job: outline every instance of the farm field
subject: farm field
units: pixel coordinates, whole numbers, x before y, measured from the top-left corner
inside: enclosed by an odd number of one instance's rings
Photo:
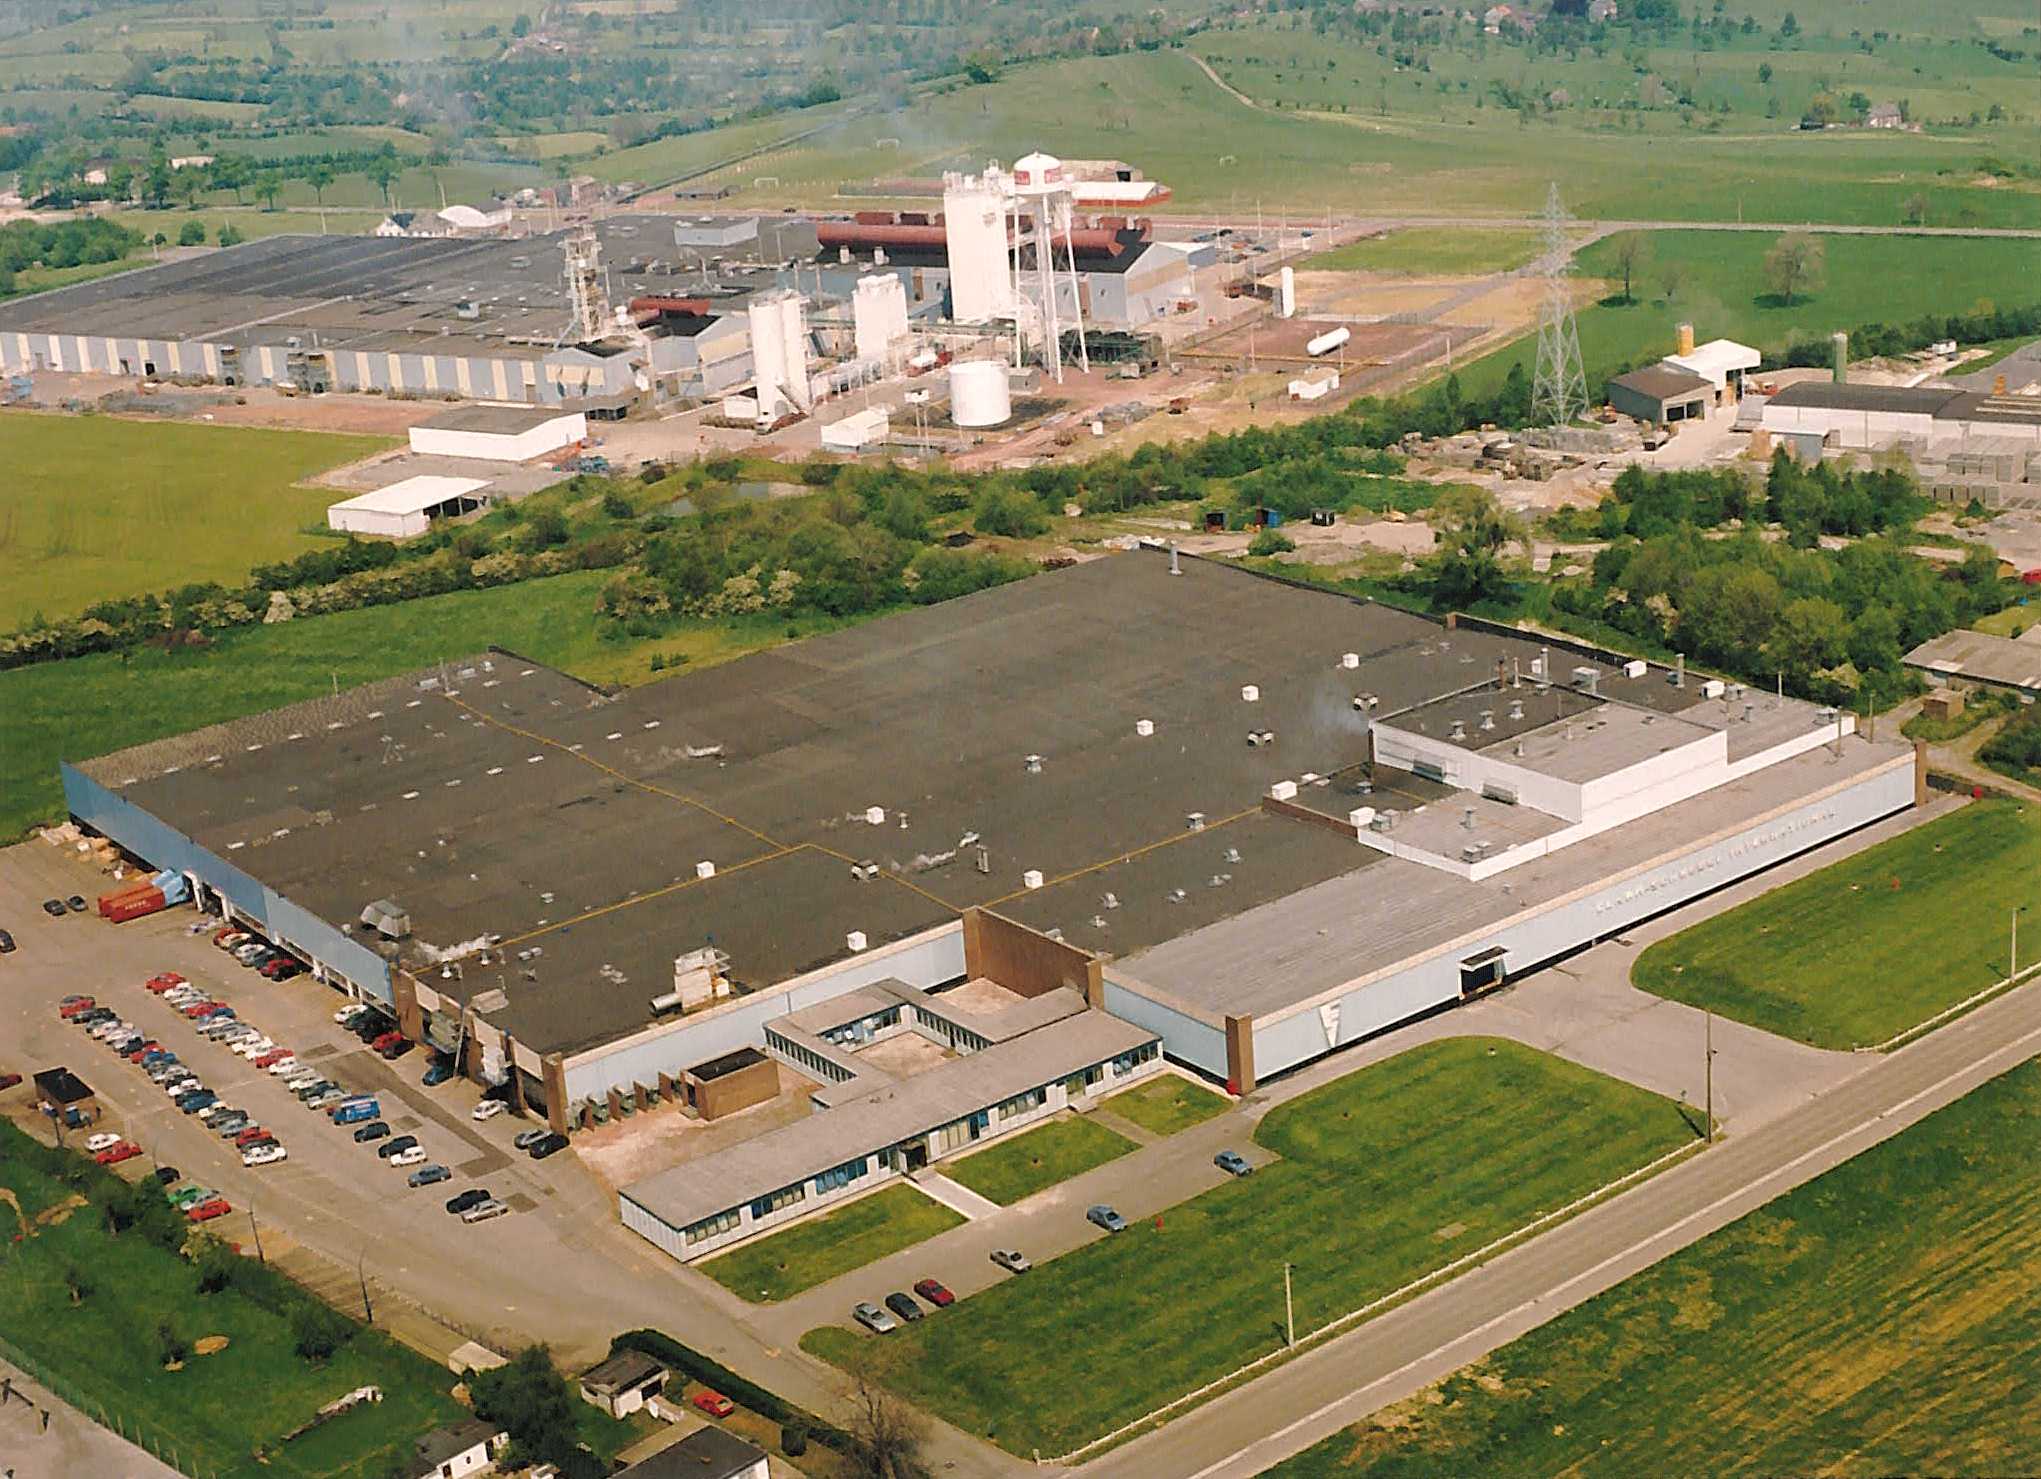
[[[202,1295],[192,1265],[136,1228],[109,1237],[97,1206],[81,1204],[121,1182],[78,1157],[75,1180],[60,1179],[43,1159],[48,1153],[11,1124],[0,1123],[0,1183],[16,1198],[27,1235],[15,1240],[15,1211],[0,1205],[8,1236],[0,1245],[0,1350],[18,1346],[69,1398],[91,1403],[176,1449],[186,1471],[239,1479],[261,1476],[379,1476],[410,1449],[411,1439],[435,1424],[456,1421],[467,1414],[452,1398],[446,1369],[343,1317],[332,1317],[347,1336],[331,1356],[315,1365],[296,1354],[292,1312],[319,1302],[286,1281],[250,1267],[251,1281]],[[369,1410],[345,1415],[286,1447],[279,1440],[335,1396],[370,1383],[381,1387],[384,1399]],[[167,1323],[188,1345],[209,1334],[227,1337],[224,1351],[186,1358],[181,1370],[164,1369],[159,1328]],[[74,1301],[66,1272],[83,1269],[90,1289]]]
[[[1101,1106],[1159,1136],[1172,1135],[1224,1111],[1229,1102],[1219,1094],[1171,1073],[1162,1073],[1108,1098]]]
[[[1406,228],[1358,241],[1304,261],[1302,270],[1366,271],[1421,276],[1482,275],[1514,270],[1532,261],[1539,250],[1539,236],[1529,229]]]
[[[34,824],[62,818],[63,802],[57,767],[59,760],[85,758],[418,668],[492,643],[598,683],[645,682],[653,655],[699,667],[839,625],[821,617],[701,619],[652,640],[611,642],[596,634],[595,607],[610,572],[599,570],[229,631],[204,648],[140,648],[127,655],[98,654],[0,672],[0,839],[12,839]]]
[[[881,1378],[926,1409],[1017,1454],[1060,1455],[1282,1345],[1284,1261],[1294,1264],[1296,1323],[1300,1333],[1386,1293],[1692,1140],[1691,1130],[1672,1102],[1511,1042],[1474,1038],[1426,1043],[1271,1110],[1254,1137],[1281,1159],[1114,1236],[1098,1239],[877,1343],[834,1325],[808,1332],[803,1348],[838,1363],[866,1359]],[[1042,1352],[1057,1352],[1058,1381],[1040,1380]]]
[[[361,458],[389,445],[381,439],[135,420],[9,412],[0,415],[0,554],[8,576],[0,585],[0,629],[15,630],[39,613],[53,618],[75,614],[91,604],[185,584],[244,577],[254,565],[299,553],[313,544],[307,525],[323,525],[323,509],[343,494],[293,486],[313,473]]]
[[[1675,352],[1677,323],[1693,322],[1698,340],[1727,337],[1768,352],[1870,322],[1899,323],[1929,313],[1966,312],[1983,301],[2011,307],[2041,298],[2031,272],[2041,245],[2029,240],[1826,236],[1826,282],[1786,305],[1767,288],[1762,261],[1778,239],[1767,233],[1661,231],[1648,233],[1650,261],[1633,279],[1634,304],[1599,303],[1577,309],[1580,346],[1590,385],[1613,370]],[[1492,393],[1515,364],[1530,374],[1535,362],[1535,337],[1526,337],[1459,370],[1461,386],[1470,395]],[[1615,236],[1587,246],[1575,259],[1578,273],[1610,281],[1610,294],[1621,293]],[[1681,279],[1673,296],[1664,294],[1664,268],[1675,267]]]
[[[1976,1474],[2032,1471],[2041,1452],[2041,1405],[2034,1402],[2031,1354],[2041,1326],[2041,1167],[2030,1150],[2041,1116],[2041,1066],[2029,1061],[1898,1135],[1497,1351],[1486,1360],[1271,1469],[1265,1479],[1413,1479],[1452,1472],[1504,1479],[1561,1474],[1618,1479],[1645,1474]]]
[[[961,1224],[964,1217],[905,1183],[898,1183],[704,1261],[700,1270],[746,1300],[765,1303],[781,1300]]]
[[[944,1175],[999,1205],[1010,1205],[1038,1191],[1106,1163],[1136,1148],[1133,1142],[1102,1125],[1082,1117],[1064,1116],[1046,1122],[944,1166]]]
[[[1840,1049],[1878,1043],[1991,985],[2005,975],[2014,910],[2041,913],[2041,808],[1989,799],[1962,808],[1649,946],[1633,966],[1632,979],[1643,990],[1822,1047]]]

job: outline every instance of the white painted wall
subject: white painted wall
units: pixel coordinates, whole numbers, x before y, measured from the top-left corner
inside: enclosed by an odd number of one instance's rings
[[[586,416],[580,412],[564,413],[515,435],[415,426],[409,432],[410,448],[414,453],[510,462],[528,461],[587,438]]]

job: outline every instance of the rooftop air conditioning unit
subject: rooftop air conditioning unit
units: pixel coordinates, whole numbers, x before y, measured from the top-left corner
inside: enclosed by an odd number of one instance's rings
[[[1519,801],[1518,792],[1513,788],[1494,782],[1487,782],[1482,785],[1481,795],[1486,799],[1507,805],[1516,805]]]
[[[1392,809],[1384,809],[1377,811],[1367,824],[1370,830],[1380,833],[1385,833],[1392,830],[1398,813]]]
[[[1590,665],[1579,665],[1572,670],[1572,677],[1574,685],[1583,691],[1592,694],[1596,692],[1598,681],[1598,670]]]
[[[1643,678],[1648,670],[1648,664],[1642,660],[1632,660],[1625,663],[1623,667],[1623,673],[1626,678],[1635,679]]]
[[[391,899],[379,899],[366,906],[359,917],[361,923],[375,930],[386,939],[403,939],[411,934],[411,923],[407,912]]]

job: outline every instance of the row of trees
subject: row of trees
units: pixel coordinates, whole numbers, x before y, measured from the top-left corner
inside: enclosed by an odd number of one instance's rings
[[[1929,507],[1910,474],[1898,465],[1846,471],[1826,462],[1807,467],[1780,449],[1763,478],[1742,467],[1653,472],[1632,464],[1618,476],[1594,517],[1592,531],[1575,527],[1565,531],[1614,539],[1626,535],[1644,538],[1682,528],[1715,529],[1735,522],[1754,527],[1774,521],[1784,527],[1790,544],[1812,547],[1821,535],[1858,536],[1905,529]]]
[[[16,274],[32,267],[65,269],[86,265],[117,262],[142,245],[141,235],[111,221],[98,218],[48,223],[20,219],[0,227],[0,298],[16,291]]]

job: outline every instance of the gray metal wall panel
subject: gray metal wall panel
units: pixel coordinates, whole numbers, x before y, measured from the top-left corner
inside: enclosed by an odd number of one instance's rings
[[[1164,1053],[1173,1060],[1199,1068],[1222,1082],[1228,1077],[1224,1030],[1171,1007],[1145,997],[1114,981],[1107,966],[1103,983],[1105,1009],[1114,1016],[1159,1034]]]

